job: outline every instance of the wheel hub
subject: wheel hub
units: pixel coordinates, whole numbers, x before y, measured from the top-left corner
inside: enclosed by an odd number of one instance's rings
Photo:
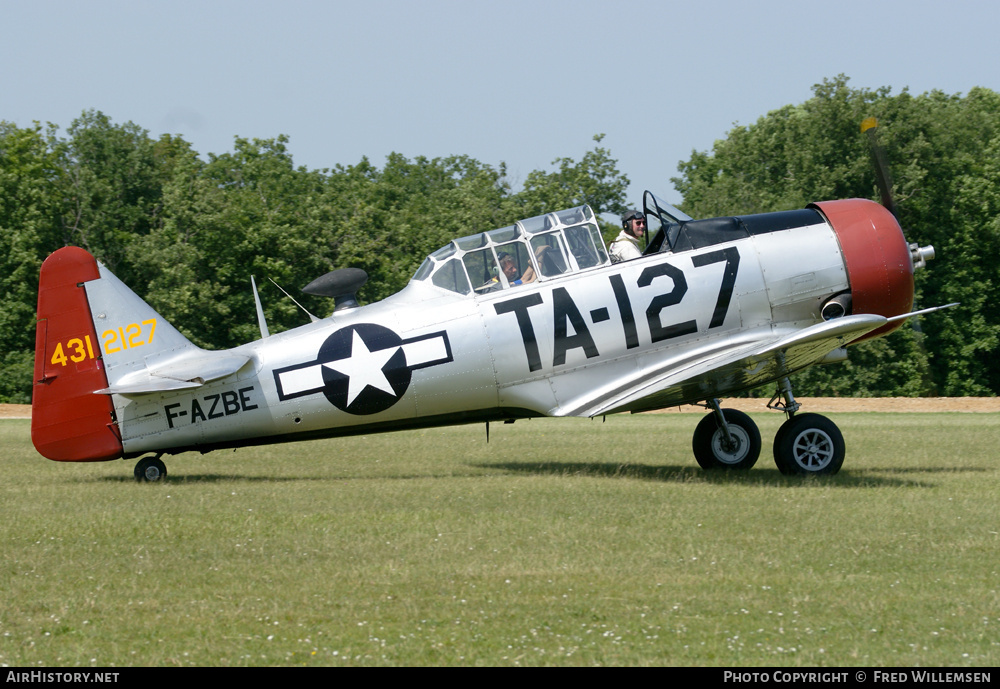
[[[795,446],[797,450],[797,461],[804,467],[814,469],[821,468],[831,460],[833,444],[831,439],[820,431],[814,430],[802,434],[797,440]]]
[[[733,464],[743,460],[748,452],[749,444],[749,440],[744,430],[736,426],[730,426],[731,441],[727,441],[725,435],[720,429],[715,435],[713,444],[716,456],[720,462],[727,464]]]

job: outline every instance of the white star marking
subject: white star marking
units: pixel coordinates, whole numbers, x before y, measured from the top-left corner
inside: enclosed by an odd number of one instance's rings
[[[349,382],[347,403],[348,407],[368,386],[376,388],[395,396],[395,393],[382,370],[385,365],[399,349],[399,346],[371,352],[356,330],[352,334],[352,355],[345,359],[323,363],[324,366],[349,377]]]

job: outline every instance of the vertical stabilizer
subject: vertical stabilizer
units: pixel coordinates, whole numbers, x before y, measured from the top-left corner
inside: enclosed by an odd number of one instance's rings
[[[123,452],[110,396],[93,392],[108,387],[100,346],[85,289],[85,283],[99,279],[100,273],[97,261],[85,250],[75,247],[65,247],[52,254],[42,265],[39,282],[31,425],[32,441],[38,452],[49,459],[63,461],[99,461],[119,458]]]

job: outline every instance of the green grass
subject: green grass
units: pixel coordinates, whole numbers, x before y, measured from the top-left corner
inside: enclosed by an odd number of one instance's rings
[[[1000,522],[998,518],[1000,414],[867,414],[831,414],[846,436],[849,454],[840,475],[822,480],[783,477],[770,460],[770,439],[783,417],[757,414],[765,442],[759,466],[744,474],[703,473],[693,461],[689,443],[698,415],[672,414],[609,417],[601,420],[535,420],[492,426],[489,445],[482,426],[430,430],[165,458],[170,474],[164,485],[139,485],[131,480],[133,463],[63,464],[41,459],[30,446],[28,421],[0,421],[3,556],[0,560],[0,666],[244,665],[443,665],[994,666],[1000,663]]]

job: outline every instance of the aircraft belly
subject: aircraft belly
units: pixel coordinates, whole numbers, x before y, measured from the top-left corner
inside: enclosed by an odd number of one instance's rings
[[[471,346],[457,347],[456,360],[449,366],[424,369],[415,372],[411,386],[414,394],[415,416],[426,416],[468,409],[487,409],[498,405],[497,385],[488,347],[475,347]]]

